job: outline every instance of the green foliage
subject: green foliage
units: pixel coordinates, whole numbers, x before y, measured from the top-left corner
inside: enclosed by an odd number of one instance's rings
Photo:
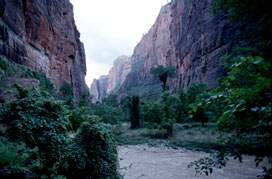
[[[271,78],[271,32],[271,6],[269,1],[263,0],[242,1],[238,0],[215,0],[213,8],[215,13],[224,12],[231,20],[239,25],[241,33],[239,35],[241,36],[240,47],[235,49],[231,54],[224,59],[227,76],[219,80],[219,86],[209,94],[209,97],[202,101],[203,107],[206,111],[210,111],[215,108],[210,106],[218,105],[217,109],[213,111],[218,120],[218,127],[223,131],[228,131],[233,135],[227,136],[222,136],[221,142],[228,144],[222,150],[223,154],[229,153],[236,158],[242,161],[242,154],[245,152],[256,155],[256,167],[267,157],[270,164],[270,168],[264,170],[265,172],[264,178],[272,178],[272,171],[271,162],[272,158],[271,153],[272,147],[271,143],[272,139],[272,120],[271,103],[272,99]],[[203,167],[203,172],[211,166],[209,161],[205,160],[199,161],[193,164],[195,166],[201,166],[200,171]],[[218,158],[211,158],[211,161],[221,160]],[[210,174],[212,171],[208,171]]]
[[[24,151],[24,147],[23,145],[19,145],[14,143],[10,143],[5,140],[1,136],[0,145],[0,169],[6,169],[4,168],[22,170],[25,168],[26,168],[26,161],[29,157],[29,155],[28,154],[23,152]]]
[[[189,107],[190,109],[189,114],[189,118],[194,121],[196,122],[200,122],[202,123],[202,127],[204,127],[205,123],[206,122],[210,119],[211,119],[214,114],[212,112],[210,116],[207,109],[205,109],[205,99],[207,99],[209,95],[206,90],[206,85],[204,84],[193,84],[188,90],[186,94],[188,96],[188,100],[190,104]]]
[[[181,105],[181,103],[179,97],[176,95],[171,95],[170,92],[165,92],[162,94],[162,98],[161,102],[163,105],[163,110],[165,114],[166,119],[167,118],[178,119],[179,115],[178,117],[178,110]]]
[[[130,114],[131,129],[136,129],[140,127],[141,126],[140,117],[140,100],[139,96],[133,96],[128,98],[128,104],[127,104],[129,108]]]
[[[173,130],[173,125],[175,121],[175,118],[171,118],[173,114],[171,109],[168,108],[160,102],[156,101],[146,101],[143,106],[143,115],[145,120],[147,124],[145,125],[150,129],[154,129],[165,130],[166,132],[166,137],[170,136],[172,134]]]
[[[91,96],[88,88],[84,90],[82,95],[80,97],[78,104],[79,107],[85,107],[89,106],[92,101],[93,96]]]
[[[268,157],[271,161],[272,156],[270,152],[265,152],[272,150],[271,140],[272,141],[272,125],[271,103],[272,99],[271,88],[271,61],[267,61],[260,57],[256,56],[233,55],[225,58],[225,67],[228,75],[220,80],[218,88],[211,92],[208,98],[204,98],[199,104],[203,110],[210,111],[212,105],[221,103],[220,104],[215,114],[219,117],[218,126],[222,131],[226,130],[232,133],[231,137],[226,136],[222,136],[221,141],[228,144],[228,148],[223,149],[225,152],[229,152],[234,156],[238,158],[242,158],[242,152],[248,152],[253,153],[259,160],[255,161],[262,161],[264,157]]]
[[[35,173],[41,178],[85,178],[89,177],[94,178],[119,178],[120,176],[117,171],[118,164],[116,144],[110,129],[106,124],[100,123],[100,119],[96,116],[91,116],[87,114],[88,107],[78,109],[78,111],[68,112],[62,102],[55,100],[53,96],[45,92],[34,92],[9,103],[2,107],[0,111],[0,121],[8,126],[4,134],[7,139],[5,143],[0,141],[1,160],[0,164],[0,168],[17,169],[23,170],[28,169]],[[68,118],[72,121],[72,127],[75,129],[81,126],[78,134],[72,139],[67,136],[70,125]],[[19,144],[24,143],[24,145]]]
[[[27,68],[24,68],[23,66],[23,74],[22,72],[21,77],[26,78],[31,78],[39,80],[40,84],[39,85],[41,90],[44,90],[52,94],[53,96],[55,92],[55,90],[54,85],[52,84],[50,79],[46,77],[45,73],[42,71],[34,71]]]
[[[34,71],[21,65],[17,64],[14,63],[7,60],[3,57],[0,57],[0,79],[3,79],[7,77],[26,78],[31,78],[39,80],[40,83],[39,84],[41,90],[44,90],[54,95],[55,91],[54,86],[51,82],[49,78],[47,78],[43,71]]]
[[[0,55],[0,79],[4,78],[2,77],[5,76],[8,68],[8,64]]]
[[[14,76],[16,72],[16,70],[15,66],[4,57],[0,56],[0,80],[2,80],[7,77]]]
[[[81,127],[79,132],[75,139],[77,145],[81,147],[76,151],[81,150],[85,151],[85,155],[81,154],[81,157],[83,157],[84,163],[81,163],[81,165],[77,164],[77,161],[75,164],[78,169],[76,171],[72,167],[71,170],[77,172],[73,174],[74,177],[85,178],[89,176],[93,178],[102,179],[116,179],[121,177],[117,171],[118,167],[117,152],[117,147],[112,133],[109,126],[105,124],[98,122],[98,117],[92,116],[89,121],[84,122]],[[78,159],[82,161],[82,159]]]
[[[89,108],[87,107],[82,107],[72,110],[70,110],[68,114],[68,118],[71,123],[71,128],[73,131],[77,131],[83,122],[85,122],[88,118]]]
[[[198,160],[190,163],[188,166],[188,168],[194,167],[195,166],[196,173],[201,174],[205,174],[207,176],[211,173],[213,172],[213,168],[217,168],[222,169],[220,168],[225,167],[228,160],[228,158],[224,155],[219,154],[217,155],[212,154],[208,157],[205,157]]]
[[[16,88],[18,93],[16,97],[19,99],[21,99],[27,97],[27,96],[29,92],[29,91],[22,86],[16,83],[15,82],[12,86]]]
[[[104,98],[102,102],[103,104],[114,107],[118,107],[119,106],[118,102],[117,95],[111,94],[106,97],[108,98]]]
[[[213,12],[216,14],[221,12],[226,13],[230,20],[231,20],[235,23],[239,24],[241,33],[238,35],[247,40],[242,41],[242,46],[249,45],[256,47],[261,52],[263,57],[267,58],[271,58],[271,46],[272,38],[271,33],[272,35],[271,22],[272,17],[271,14],[272,9],[269,1],[265,0],[243,0],[245,1],[237,0],[215,0],[213,6]]]
[[[178,108],[178,115],[177,122],[184,122],[188,121],[189,113],[188,109],[189,103],[187,94],[185,93],[183,89],[181,89],[179,93],[179,96],[180,104]]]
[[[90,114],[96,115],[100,117],[104,123],[115,125],[113,124],[118,124],[122,121],[125,121],[126,116],[128,116],[127,105],[128,100],[125,105],[123,99],[122,105],[118,103],[117,95],[112,94],[105,98],[103,99],[102,104],[98,103],[97,104],[93,104],[89,107],[90,109]]]
[[[37,145],[39,148],[39,153],[41,160],[41,164],[43,168],[41,172],[47,173],[49,168],[52,168],[57,162],[62,162],[63,156],[65,156],[64,149],[65,151],[66,141],[65,137],[67,130],[67,125],[69,124],[64,114],[64,109],[61,103],[57,101],[55,101],[53,97],[48,94],[44,93],[40,94],[36,93],[26,97],[10,103],[6,105],[2,111],[1,117],[3,122],[9,126],[5,133],[5,134],[9,140],[17,142],[23,142],[30,148],[35,148]]]
[[[252,21],[257,19],[265,25],[267,23],[271,23],[271,21],[269,22],[270,11],[271,9],[270,4],[268,1],[264,0],[253,0],[249,1],[231,0],[218,0],[214,1],[213,9],[214,13],[218,13],[222,11],[227,14],[229,18],[235,22],[245,22],[250,25]]]
[[[72,85],[68,83],[65,83],[61,86],[60,91],[64,97],[69,97],[74,96],[73,86]]]
[[[189,104],[190,104],[194,103],[197,98],[197,96],[201,95],[202,94],[206,91],[206,87],[207,88],[205,84],[192,84],[189,88],[186,94],[187,95]]]
[[[60,92],[60,99],[64,100],[66,104],[70,109],[74,109],[76,104],[75,103],[75,99],[74,94],[73,87],[72,85],[68,83],[64,83],[60,88],[59,90]]]
[[[86,112],[91,115],[96,115],[100,117],[102,121],[108,124],[119,124],[122,120],[123,122],[126,114],[123,113],[121,108],[119,106],[115,107],[114,107],[110,105],[105,104],[101,104],[97,103],[98,104],[91,104],[88,106],[88,110],[90,111]]]
[[[167,90],[166,89],[166,83],[168,78],[172,78],[175,77],[176,73],[176,71],[175,67],[171,66],[164,67],[161,65],[156,66],[158,67],[152,67],[150,71],[151,74],[156,75],[158,76],[160,80],[163,84],[163,91]]]

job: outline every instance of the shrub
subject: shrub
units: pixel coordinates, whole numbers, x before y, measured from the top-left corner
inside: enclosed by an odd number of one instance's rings
[[[75,156],[76,162],[73,164],[76,165],[76,171],[72,167],[70,172],[73,172],[74,177],[84,178],[91,176],[91,178],[104,179],[116,179],[121,177],[117,171],[118,167],[117,152],[117,145],[115,141],[112,133],[109,126],[103,123],[99,123],[99,118],[96,116],[91,116],[88,121],[84,122],[81,127],[79,132],[75,139],[75,142],[78,147],[76,147],[76,151],[72,152]]]
[[[117,171],[118,164],[117,155],[117,149],[116,144],[110,129],[106,124],[100,123],[100,119],[95,116],[89,116],[83,111],[77,111],[83,122],[78,135],[73,139],[69,138],[67,134],[70,124],[68,118],[67,111],[62,102],[56,100],[49,94],[45,92],[28,94],[20,99],[9,103],[2,107],[0,111],[0,117],[1,123],[9,125],[4,134],[8,140],[3,146],[0,142],[0,151],[8,150],[0,153],[1,158],[0,167],[5,167],[10,169],[15,168],[24,168],[29,169],[37,174],[41,178],[61,178],[65,177],[70,178],[116,178],[120,177]],[[18,145],[25,142],[25,145]]]
[[[50,172],[47,169],[53,168],[56,163],[60,163],[65,157],[65,152],[68,140],[66,137],[67,127],[69,123],[65,116],[63,107],[61,102],[55,101],[53,97],[47,93],[36,93],[26,97],[10,103],[5,105],[2,111],[2,122],[8,125],[8,127],[5,133],[6,137],[10,140],[16,142],[24,142],[28,148],[32,148],[39,147],[39,153],[41,160],[41,164],[44,168],[39,172],[44,173]]]
[[[143,106],[143,115],[145,120],[147,124],[146,124],[149,129],[153,129],[166,130],[166,136],[168,136],[172,134],[173,130],[173,125],[175,121],[175,119],[171,118],[167,118],[166,115],[165,110],[164,112],[163,106],[160,102],[154,101],[147,101]]]
[[[75,106],[75,101],[73,87],[72,85],[68,83],[64,83],[60,88],[59,90],[60,94],[60,99],[65,101],[66,105],[71,109],[73,109],[77,106]]]

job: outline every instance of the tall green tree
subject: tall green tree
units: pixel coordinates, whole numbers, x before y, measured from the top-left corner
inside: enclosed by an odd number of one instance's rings
[[[179,95],[180,105],[178,108],[178,115],[177,122],[187,121],[189,117],[189,113],[188,109],[189,105],[188,98],[186,94],[183,89],[180,89]]]
[[[140,127],[141,126],[140,117],[140,100],[139,96],[131,96],[133,97],[129,97],[129,99],[128,106],[130,111],[130,115],[131,129],[136,129]]]

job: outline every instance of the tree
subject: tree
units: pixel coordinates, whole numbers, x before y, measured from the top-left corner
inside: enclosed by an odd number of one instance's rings
[[[163,91],[167,90],[166,89],[166,83],[168,78],[172,78],[175,77],[176,73],[176,69],[172,66],[162,67],[164,66],[160,65],[156,67],[152,67],[150,73],[159,77],[159,79],[163,84]]]
[[[188,98],[186,94],[183,89],[180,89],[179,96],[180,104],[178,108],[178,115],[177,122],[186,121],[187,121],[189,116],[188,113],[188,109],[189,105],[188,102]]]
[[[143,115],[146,122],[148,128],[151,129],[155,129],[164,130],[166,133],[165,137],[166,136],[167,137],[171,135],[173,131],[173,125],[175,121],[175,119],[170,117],[175,114],[172,114],[173,110],[170,106],[170,108],[166,108],[164,103],[160,101],[153,101],[149,100],[151,101],[146,101],[143,106]]]
[[[131,129],[135,129],[139,128],[141,124],[140,123],[140,100],[139,96],[131,96],[133,97],[129,97],[128,106],[130,111],[130,115]]]
[[[219,112],[218,126],[221,131],[230,131],[232,135],[230,136],[222,136],[220,140],[223,143],[228,144],[222,150],[217,157],[210,158],[205,162],[201,159],[192,165],[198,166],[202,165],[205,170],[204,173],[209,172],[208,168],[216,167],[219,161],[226,158],[228,154],[242,161],[242,153],[250,153],[256,156],[255,160],[257,167],[264,158],[268,158],[270,165],[272,158],[271,152],[272,148],[271,141],[272,143],[272,120],[271,103],[272,99],[271,78],[271,61],[267,61],[260,57],[245,56],[232,56],[226,57],[226,62],[225,66],[228,76],[221,79],[220,84],[214,92],[210,94],[210,97],[200,102],[200,108],[208,111],[210,106],[219,101],[222,105],[219,109],[218,114]],[[270,168],[265,170],[267,179],[272,177],[272,168]],[[209,166],[212,160],[213,165]],[[199,170],[200,173],[204,171]]]
[[[102,102],[103,104],[114,107],[118,107],[119,106],[118,102],[117,95],[113,94],[109,94],[111,95],[108,95],[108,97],[103,99]]]
[[[190,104],[194,103],[197,98],[198,95],[200,95],[205,92],[207,87],[206,86],[205,84],[192,84],[189,88],[186,94],[188,99],[189,104]]]
[[[224,58],[225,65],[225,69],[227,76],[219,80],[219,86],[211,93],[209,98],[205,100],[205,111],[212,105],[217,104],[219,100],[221,104],[216,113],[218,116],[218,126],[221,131],[229,131],[233,135],[222,136],[220,140],[226,145],[218,155],[196,161],[189,166],[196,166],[197,172],[207,174],[212,173],[212,168],[224,166],[229,155],[233,156],[242,162],[242,153],[250,153],[256,156],[255,162],[257,167],[262,162],[264,158],[267,158],[271,168],[264,168],[265,175],[262,178],[272,178],[272,156],[270,151],[272,151],[272,116],[271,103],[272,99],[271,78],[271,47],[272,43],[271,18],[271,8],[270,1],[264,0],[253,0],[249,1],[233,0],[215,0],[213,7],[214,13],[222,12],[226,14],[230,20],[239,25],[240,29],[240,47],[235,49],[230,55]]]

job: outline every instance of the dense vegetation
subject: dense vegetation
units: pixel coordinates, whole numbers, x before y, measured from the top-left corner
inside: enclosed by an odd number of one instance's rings
[[[272,149],[272,122],[271,103],[272,99],[271,80],[272,73],[271,72],[271,6],[268,5],[268,1],[249,1],[227,0],[217,0],[213,6],[215,13],[220,13],[224,11],[232,21],[240,26],[240,41],[232,53],[227,56],[223,59],[227,76],[219,80],[218,86],[207,94],[208,95],[193,106],[194,111],[203,110],[207,113],[212,113],[216,117],[218,126],[221,131],[228,131],[232,135],[223,135],[220,139],[221,143],[227,144],[217,156],[213,156],[195,161],[189,165],[196,167],[197,172],[207,174],[212,173],[212,168],[224,166],[229,155],[239,159],[242,163],[242,153],[249,153],[256,156],[256,167],[264,160],[268,158],[269,168],[264,168],[265,172],[264,178],[272,178],[272,165],[271,161],[272,157],[271,153]],[[214,104],[218,107],[213,108]]]
[[[181,89],[178,94],[169,94],[166,85],[167,79],[175,76],[175,68],[159,66],[151,69],[151,73],[158,77],[162,84],[163,92],[159,100],[142,99],[135,94],[120,100],[116,95],[110,95],[101,102],[91,103],[91,97],[87,91],[80,99],[76,99],[71,84],[64,83],[58,93],[44,73],[30,70],[13,64],[2,58],[0,60],[0,80],[10,77],[36,78],[40,83],[40,91],[33,89],[26,89],[15,83],[10,88],[1,83],[0,92],[11,88],[10,92],[15,93],[17,100],[4,104],[0,109],[0,121],[1,125],[0,142],[0,170],[5,169],[11,170],[15,177],[30,172],[38,178],[88,178],[119,178],[117,157],[116,140],[121,144],[129,144],[148,143],[155,146],[156,141],[174,147],[185,147],[195,150],[216,150],[221,152],[191,163],[188,167],[195,167],[198,173],[211,174],[214,167],[219,168],[225,165],[229,157],[236,157],[242,162],[243,154],[256,155],[256,166],[267,159],[270,167],[266,168],[264,178],[272,178],[271,160],[272,142],[272,120],[271,103],[272,99],[271,80],[271,18],[270,11],[271,7],[268,1],[264,0],[241,1],[237,0],[214,0],[213,12],[218,13],[226,13],[230,19],[240,27],[237,39],[237,47],[229,54],[222,59],[226,76],[218,80],[217,88],[207,90],[206,86],[202,84],[193,84],[186,92]]]
[[[0,109],[0,125],[1,129],[0,138],[0,173],[4,178],[5,172],[10,173],[8,177],[19,178],[23,178],[27,176],[38,178],[104,178],[121,178],[117,170],[118,166],[116,142],[109,126],[101,121],[99,117],[85,111],[86,105],[90,103],[89,93],[84,94],[79,100],[75,99],[73,89],[70,84],[64,84],[57,93],[49,79],[41,72],[36,72],[15,64],[1,57],[0,65],[1,81],[11,78],[33,78],[39,80],[40,84],[40,90],[32,88],[26,88],[16,83],[9,86],[5,84],[1,85],[1,92],[11,94],[15,96],[14,100],[3,104]]]

